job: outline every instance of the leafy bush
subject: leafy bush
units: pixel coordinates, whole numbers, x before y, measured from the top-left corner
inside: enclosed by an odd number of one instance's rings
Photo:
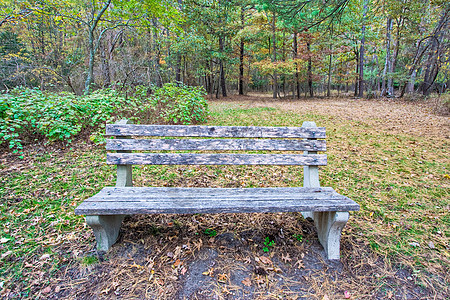
[[[161,118],[164,123],[175,124],[184,124],[186,125],[206,122],[208,111],[207,103],[205,98],[206,92],[203,87],[193,87],[184,85],[180,83],[168,83],[161,88],[157,89],[151,99],[151,104],[154,108],[157,115]]]
[[[79,96],[68,93],[59,93],[43,92],[37,89],[19,88],[14,89],[10,94],[0,95],[0,144],[8,144],[16,153],[22,149],[22,139],[33,137],[43,136],[50,141],[62,141],[71,142],[72,138],[84,130],[92,131],[96,128],[100,129],[90,137],[95,142],[103,140],[102,136],[104,124],[122,118],[130,118],[137,123],[170,123],[175,124],[179,123],[186,124],[205,122],[207,114],[207,104],[204,98],[204,92],[201,88],[184,86],[177,86],[169,84],[160,89],[150,98],[146,98],[143,91],[137,91],[133,97],[125,97],[110,89],[98,90],[89,95]]]

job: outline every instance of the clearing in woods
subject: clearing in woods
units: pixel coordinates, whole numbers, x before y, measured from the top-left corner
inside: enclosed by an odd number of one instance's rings
[[[82,145],[62,151],[45,151],[38,149],[28,152],[23,161],[6,154],[0,155],[1,195],[4,200],[1,210],[4,236],[0,244],[2,256],[1,296],[6,298],[89,299],[365,299],[449,299],[450,175],[448,156],[450,125],[448,118],[434,115],[426,104],[389,101],[374,101],[337,98],[287,101],[251,96],[210,101],[211,118],[207,125],[300,126],[305,119],[327,128],[328,166],[321,169],[321,185],[332,187],[360,204],[361,211],[352,213],[341,240],[341,261],[331,263],[326,261],[313,226],[298,213],[134,216],[125,220],[118,243],[105,255],[97,256],[94,250],[94,237],[83,218],[73,214],[74,208],[84,199],[96,193],[104,186],[114,184],[114,167],[105,164],[104,146]],[[184,166],[141,166],[134,169],[135,186],[255,187],[274,186],[300,186],[302,182],[302,167]]]

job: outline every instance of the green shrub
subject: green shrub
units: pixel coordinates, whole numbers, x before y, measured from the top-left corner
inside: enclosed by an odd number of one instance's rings
[[[109,88],[95,91],[89,95],[79,96],[69,93],[60,93],[44,92],[37,89],[21,88],[16,88],[8,94],[0,95],[0,144],[7,144],[15,153],[22,149],[23,139],[31,138],[44,137],[50,141],[63,141],[70,143],[74,137],[84,130],[91,132],[91,140],[95,142],[105,141],[102,136],[105,123],[111,123],[118,119],[125,118],[131,119],[136,123],[150,123],[191,124],[205,122],[207,115],[207,104],[204,96],[206,92],[201,88],[182,85],[166,84],[163,88],[157,89],[155,94],[150,98],[146,98],[146,87],[138,87],[132,97],[126,97]]]
[[[175,124],[182,124],[186,125],[206,122],[208,111],[208,106],[205,98],[206,92],[203,87],[194,87],[188,86],[181,84],[169,83],[160,88],[156,89],[155,93],[151,98],[151,104],[154,108],[157,115],[161,118],[164,123]]]

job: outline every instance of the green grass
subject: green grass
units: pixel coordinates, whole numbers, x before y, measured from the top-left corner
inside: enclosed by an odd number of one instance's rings
[[[209,125],[236,125],[301,126],[303,121],[314,121],[320,126],[327,127],[328,166],[320,169],[321,185],[331,186],[341,193],[353,199],[361,205],[361,211],[352,213],[344,234],[350,240],[362,243],[392,263],[411,267],[422,284],[427,285],[430,279],[428,273],[445,274],[450,255],[449,178],[448,143],[443,140],[407,135],[395,135],[383,130],[372,128],[361,122],[320,115],[308,114],[303,115],[270,108],[250,108],[232,103],[212,103]],[[2,258],[0,265],[0,281],[5,289],[18,290],[24,298],[33,290],[33,281],[38,280],[50,282],[54,273],[60,268],[79,264],[90,265],[97,263],[83,253],[92,249],[93,237],[85,224],[83,217],[73,215],[74,208],[85,199],[99,191],[103,186],[114,185],[114,167],[106,165],[104,148],[100,146],[96,148],[80,147],[64,152],[41,153],[37,151],[25,152],[25,159],[11,159],[0,161],[0,229],[1,235],[0,254]],[[173,186],[252,187],[263,186],[300,186],[302,182],[302,167],[190,166],[137,166],[133,170],[135,186],[157,186],[162,184]],[[431,241],[434,245],[434,250],[428,246]],[[410,246],[415,242],[419,247]]]

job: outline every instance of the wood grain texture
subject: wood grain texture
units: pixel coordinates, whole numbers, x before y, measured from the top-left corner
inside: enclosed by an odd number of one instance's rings
[[[75,210],[75,214],[96,215],[135,214],[170,213],[234,213],[267,212],[312,211],[350,211],[359,210],[359,205],[350,199],[335,192],[330,188],[304,189],[306,188],[263,188],[241,189],[213,188],[140,188],[127,187],[123,188],[105,188],[98,194],[84,202]]]
[[[112,139],[108,139],[106,146],[106,150],[113,150],[117,151],[128,150],[147,150],[151,151],[162,150],[201,150],[224,151],[234,150],[251,151],[265,150],[276,151],[326,151],[326,140],[291,140],[261,139]]]
[[[325,128],[321,127],[310,128],[296,127],[267,127],[245,126],[208,126],[186,125],[124,125],[108,124],[106,127],[106,135],[111,136],[150,136],[185,137],[215,137],[254,138],[326,138]]]
[[[318,154],[313,155],[293,154],[225,154],[181,153],[107,153],[107,164],[116,164],[123,165],[127,164],[136,165],[315,165],[315,166],[328,164],[326,155]]]

